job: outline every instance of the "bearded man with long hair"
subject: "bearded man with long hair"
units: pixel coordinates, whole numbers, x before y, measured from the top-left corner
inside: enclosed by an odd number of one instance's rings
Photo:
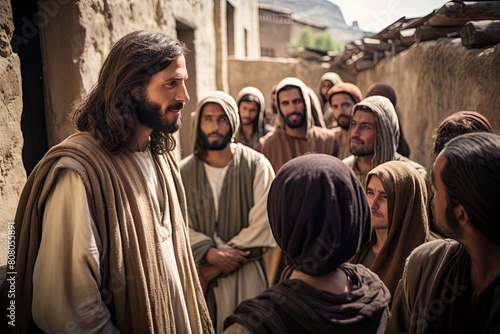
[[[136,31],[126,35],[114,44],[101,69],[97,83],[88,96],[76,109],[73,118],[77,132],[49,150],[30,175],[21,196],[15,219],[16,243],[16,286],[19,293],[16,299],[16,332],[47,332],[204,333],[213,331],[189,245],[185,194],[173,152],[175,141],[172,134],[180,128],[181,112],[189,97],[185,84],[188,75],[185,60],[186,47],[182,42],[158,31]]]

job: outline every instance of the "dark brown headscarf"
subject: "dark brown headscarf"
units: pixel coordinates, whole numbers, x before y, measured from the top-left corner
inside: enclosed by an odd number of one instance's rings
[[[352,171],[338,158],[323,154],[307,154],[290,160],[282,166],[271,186],[267,203],[269,219],[273,234],[283,252],[290,267],[312,276],[318,276],[331,272],[341,264],[347,261],[369,241],[371,224],[370,212],[363,188]]]
[[[369,172],[367,178],[367,185],[374,174],[379,178],[387,195],[388,213],[389,217],[387,238],[383,246],[370,269],[378,274],[393,295],[399,280],[402,276],[405,261],[413,249],[425,242],[429,237],[428,218],[426,209],[427,197],[427,188],[424,180],[414,167],[402,161],[389,161],[376,167]]]

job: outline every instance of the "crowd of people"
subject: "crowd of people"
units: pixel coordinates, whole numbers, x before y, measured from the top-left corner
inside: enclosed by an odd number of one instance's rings
[[[185,44],[161,32],[142,30],[127,34],[115,43],[103,64],[96,85],[72,115],[77,132],[49,150],[29,176],[21,195],[15,219],[16,243],[16,299],[3,288],[3,310],[15,303],[16,325],[3,328],[22,333],[332,333],[500,333],[500,169],[500,137],[483,115],[476,111],[456,111],[437,124],[432,148],[433,165],[427,168],[409,159],[410,148],[403,135],[395,89],[386,83],[374,83],[365,94],[354,83],[344,82],[337,73],[329,72],[320,78],[318,94],[295,76],[283,78],[271,91],[272,110],[267,113],[264,95],[257,87],[246,86],[234,97],[224,91],[210,91],[199,99],[192,117],[192,154],[177,162],[173,151],[176,144],[173,134],[181,128],[181,114],[189,96],[185,83],[188,76]]]

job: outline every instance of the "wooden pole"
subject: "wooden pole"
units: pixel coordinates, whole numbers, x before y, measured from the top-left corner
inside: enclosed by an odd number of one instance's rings
[[[484,20],[482,21],[470,21],[464,25],[461,31],[461,36],[462,44],[467,47],[481,47],[493,45],[500,43],[500,20]]]

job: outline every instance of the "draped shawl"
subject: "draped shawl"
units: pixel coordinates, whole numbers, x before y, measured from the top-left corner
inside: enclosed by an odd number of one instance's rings
[[[377,176],[380,180],[387,196],[388,214],[388,234],[385,242],[370,268],[382,279],[393,295],[398,282],[402,275],[406,258],[410,255],[412,250],[429,239],[428,217],[426,208],[427,200],[427,188],[423,179],[417,171],[407,163],[399,161],[390,161],[376,167],[368,173],[366,185],[372,176]],[[363,251],[350,262],[357,263],[363,263]],[[364,250],[369,250],[373,244],[372,242],[366,246]]]
[[[28,332],[31,321],[32,275],[41,238],[43,211],[45,202],[56,181],[59,170],[65,168],[73,169],[81,176],[87,192],[89,207],[102,243],[101,263],[103,283],[102,290],[107,293],[108,307],[115,324],[122,333],[176,333],[173,310],[169,302],[170,296],[162,280],[170,274],[166,270],[158,235],[154,224],[156,212],[146,181],[131,153],[111,154],[104,150],[89,133],[80,132],[72,135],[60,144],[49,150],[30,175],[21,195],[15,219],[16,233],[16,289],[18,293],[16,300],[16,331]],[[178,168],[172,153],[161,155],[153,154],[157,168],[164,196],[164,201],[169,203],[171,221],[161,220],[162,224],[172,224],[172,235],[176,261],[193,332],[204,333],[213,331],[188,241],[186,201]]]
[[[298,279],[286,279],[273,286],[255,298],[244,301],[236,309],[234,314],[225,320],[225,329],[235,323],[242,324],[249,332],[259,334],[316,333],[383,333],[387,324],[388,316],[388,305],[390,298],[390,294],[378,276],[363,266],[344,263],[338,268],[345,272],[353,284],[353,288],[349,293],[338,294],[319,290]],[[288,276],[292,273],[289,267],[285,275]]]

